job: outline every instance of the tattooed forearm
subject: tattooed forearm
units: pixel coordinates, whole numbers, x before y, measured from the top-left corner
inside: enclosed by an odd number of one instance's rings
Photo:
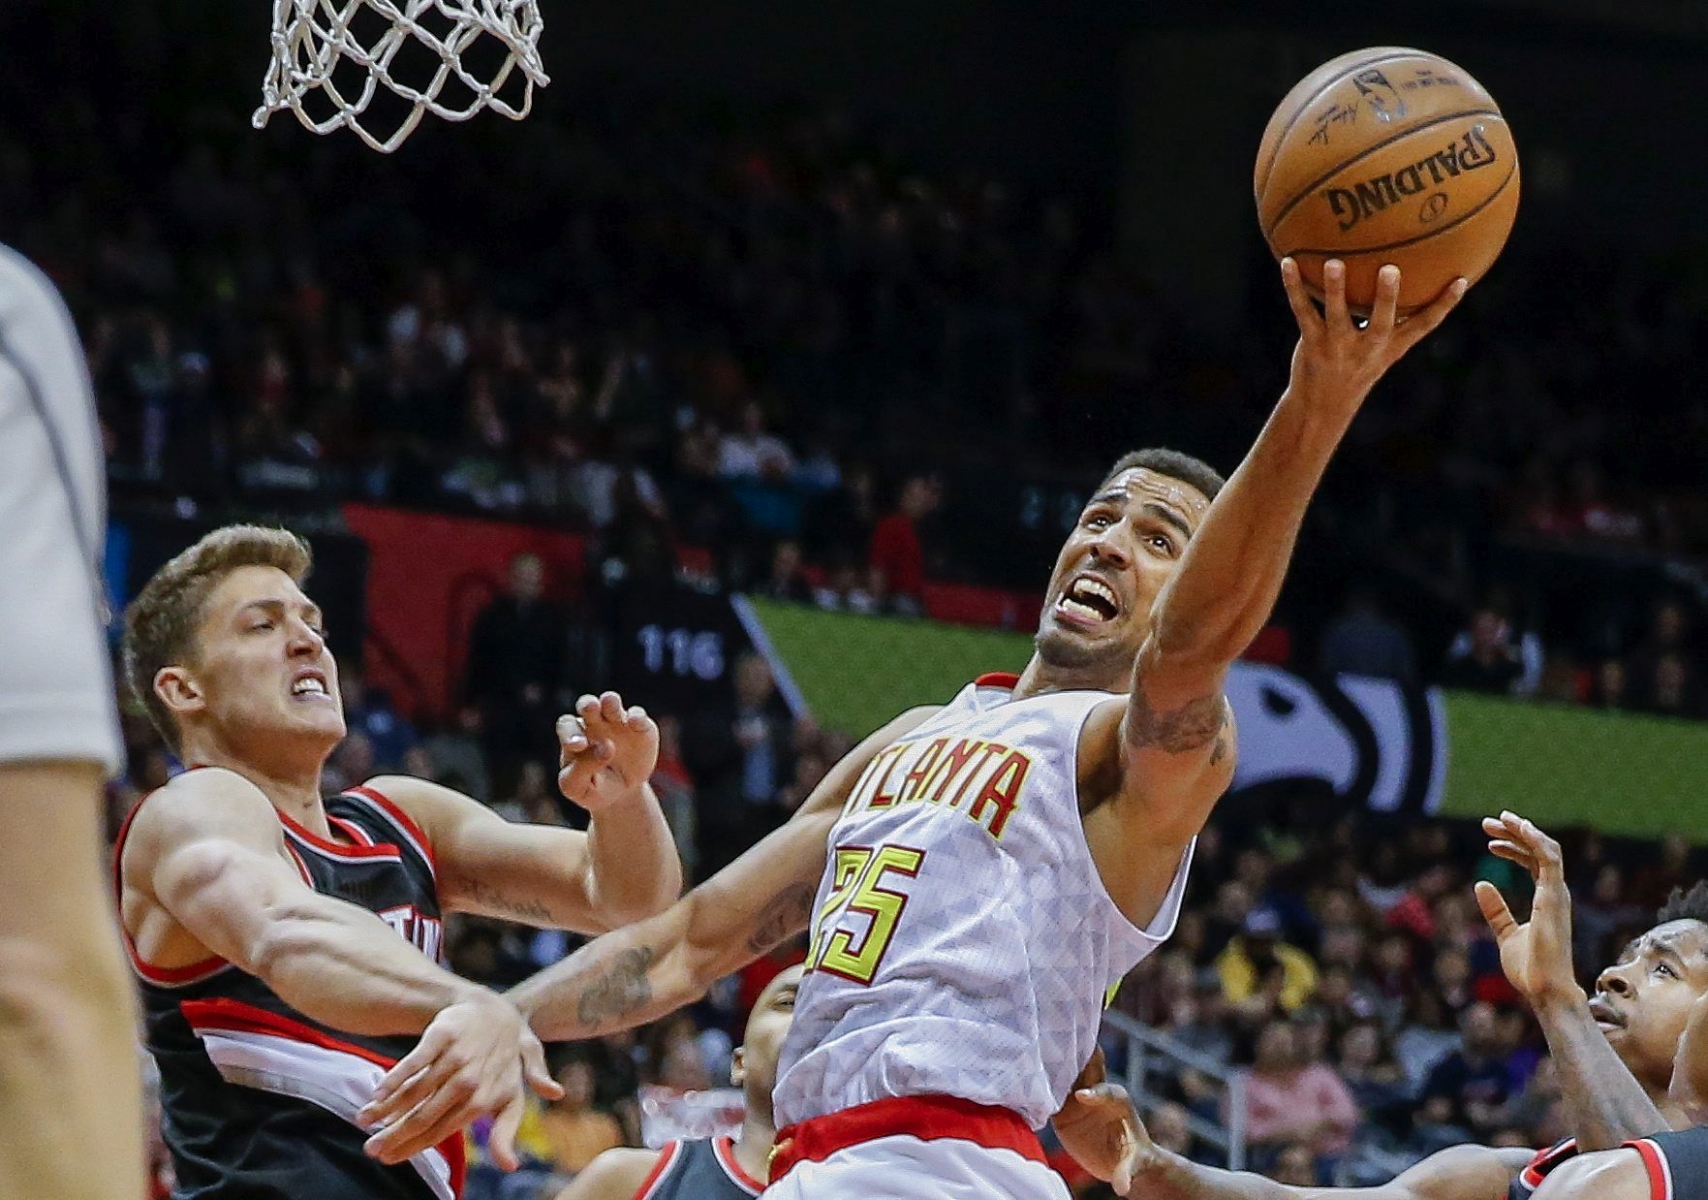
[[[1225,700],[1219,693],[1201,697],[1173,710],[1159,713],[1152,708],[1141,681],[1132,691],[1127,718],[1127,738],[1134,748],[1157,748],[1167,753],[1176,754],[1197,750],[1208,744],[1221,733],[1226,723],[1227,710]]]
[[[552,925],[555,919],[547,906],[535,900],[510,896],[502,890],[483,880],[464,877],[448,880],[449,889],[453,892],[467,897],[487,913],[498,914],[523,921]]]
[[[621,951],[609,967],[586,986],[577,1003],[577,1018],[583,1026],[594,1027],[611,1020],[620,1020],[652,1001],[652,989],[647,973],[656,957],[656,950],[642,946]]]
[[[804,929],[809,922],[816,890],[813,886],[805,883],[794,883],[776,893],[764,907],[764,913],[748,940],[748,949],[762,954]]]
[[[1229,740],[1225,733],[1217,733],[1209,764],[1213,766],[1219,765],[1223,762],[1227,755],[1229,747]]]

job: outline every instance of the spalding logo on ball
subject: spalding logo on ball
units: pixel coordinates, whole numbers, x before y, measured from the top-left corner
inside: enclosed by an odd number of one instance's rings
[[[1402,269],[1401,312],[1425,306],[1459,275],[1474,284],[1497,259],[1515,220],[1520,190],[1519,163],[1510,130],[1493,98],[1473,77],[1449,61],[1423,51],[1390,47],[1360,50],[1324,64],[1292,89],[1274,112],[1263,135],[1254,172],[1254,191],[1263,233],[1277,258],[1293,256],[1308,287],[1320,297],[1322,263],[1334,257],[1345,262],[1347,302],[1356,310],[1367,310],[1374,298],[1377,271],[1389,262]]]

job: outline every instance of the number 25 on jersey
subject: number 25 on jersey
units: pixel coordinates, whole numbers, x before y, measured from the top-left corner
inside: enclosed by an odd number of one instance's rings
[[[848,847],[836,849],[832,888],[815,921],[805,969],[820,970],[862,985],[871,985],[908,901],[908,894],[892,886],[900,881],[917,877],[926,854],[923,850],[887,844],[878,848]]]

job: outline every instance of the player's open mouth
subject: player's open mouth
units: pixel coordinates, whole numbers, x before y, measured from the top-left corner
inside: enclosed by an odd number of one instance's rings
[[[324,674],[317,670],[310,669],[298,673],[293,681],[290,692],[293,699],[312,701],[330,699]]]
[[[1604,1031],[1612,1029],[1623,1029],[1626,1023],[1626,1018],[1600,997],[1590,999],[1588,1006],[1591,1015],[1597,1026]]]
[[[1054,606],[1056,615],[1070,623],[1085,626],[1095,626],[1114,619],[1120,613],[1120,605],[1114,589],[1100,578],[1092,575],[1081,575],[1075,577],[1064,590]]]

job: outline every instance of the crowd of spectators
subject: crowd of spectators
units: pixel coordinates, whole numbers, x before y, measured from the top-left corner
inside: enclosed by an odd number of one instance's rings
[[[982,578],[950,519],[1003,522],[955,480],[1094,474],[1141,430],[1158,429],[1230,468],[1274,397],[1287,343],[1282,306],[1255,303],[1208,340],[1067,201],[912,163],[901,144],[844,115],[796,108],[725,121],[631,96],[589,100],[575,122],[525,122],[500,154],[476,122],[457,140],[423,135],[378,176],[338,140],[267,141],[191,107],[127,124],[102,120],[88,97],[70,96],[0,134],[0,206],[7,238],[47,268],[71,302],[87,347],[116,503],[213,510],[311,508],[350,498],[540,521],[586,533],[598,584],[691,569],[766,597],[845,611],[918,616],[929,577]],[[1708,261],[1636,262],[1572,243],[1543,271],[1515,251],[1359,418],[1312,521],[1386,588],[1353,587],[1301,666],[1668,715],[1705,716],[1700,635],[1708,513],[1696,484],[1708,452]],[[1300,1183],[1415,1157],[1458,1140],[1541,1146],[1560,1133],[1559,1086],[1469,898],[1474,874],[1523,887],[1464,827],[1299,813],[1221,814],[1203,838],[1180,931],[1124,988],[1119,1004],[1216,1062],[1243,1073],[1258,1166]],[[526,556],[475,625],[456,706],[411,721],[350,662],[341,673],[351,733],[328,767],[328,789],[399,769],[461,788],[514,819],[576,823],[527,729],[543,728],[580,685],[563,634],[579,619]],[[846,735],[791,718],[761,658],[735,664],[723,703],[659,716],[663,750],[654,782],[685,860],[703,878],[786,817],[848,745]],[[746,1007],[785,950],[671,1020],[559,1053],[566,1100],[532,1114],[525,1143],[537,1170],[519,1185],[477,1174],[471,1197],[525,1200],[611,1145],[639,1140],[641,1087],[684,1093],[722,1083]],[[1584,838],[1568,849],[1580,903],[1578,963],[1597,963],[1696,867],[1684,842],[1651,849]],[[480,918],[448,927],[450,961],[467,976],[504,986],[565,955],[577,939]],[[1162,1144],[1214,1161],[1189,1118],[1225,1119],[1225,1091],[1202,1072],[1162,1072],[1150,1127]],[[134,712],[125,718],[131,770],[112,790],[117,814],[176,766]],[[1415,584],[1458,618],[1441,639],[1393,614],[1396,589]],[[1575,620],[1578,597],[1600,586],[1619,595],[1620,617]],[[1550,588],[1512,575],[1513,555],[1548,555]],[[1625,590],[1633,564],[1670,579],[1670,592]]]
[[[1173,939],[1129,978],[1115,1004],[1223,1071],[1242,1074],[1253,1167],[1285,1181],[1372,1180],[1436,1149],[1466,1141],[1541,1147],[1563,1135],[1560,1091],[1537,1027],[1500,972],[1498,953],[1470,894],[1475,878],[1494,879],[1520,908],[1528,879],[1487,854],[1473,825],[1341,810],[1324,817],[1321,802],[1270,795],[1259,801],[1226,800],[1199,842],[1184,911]],[[481,1200],[534,1200],[551,1192],[605,1146],[641,1142],[643,1107],[727,1085],[729,1052],[765,980],[803,952],[787,945],[719,986],[701,1003],[654,1026],[553,1051],[566,1100],[531,1111],[522,1136],[531,1169],[506,1183],[481,1157],[479,1129],[471,1195]],[[695,712],[658,712],[663,750],[653,781],[692,876],[702,878],[784,819],[849,744],[846,738],[788,718],[762,657],[749,655],[729,673],[727,701]],[[488,735],[487,713],[508,713],[537,660],[524,652],[487,702],[472,699],[441,727],[416,728],[349,663],[341,672],[350,735],[327,767],[328,793],[383,771],[402,770],[467,790],[512,820],[578,825],[585,818],[557,795],[552,762]],[[1656,846],[1564,831],[1577,907],[1575,958],[1590,974],[1651,920],[1656,907],[1703,868],[1682,836]],[[454,970],[497,987],[510,986],[575,949],[579,937],[460,915],[447,922],[446,952]],[[1159,1142],[1204,1162],[1221,1163],[1221,1150],[1193,1132],[1193,1118],[1226,1123],[1229,1091],[1209,1073],[1152,1059],[1148,1074],[1150,1127]],[[124,717],[132,772],[113,787],[113,819],[176,768],[140,713]],[[522,563],[512,591],[528,592],[532,566]],[[1114,1070],[1125,1070],[1125,1045],[1109,1043]]]
[[[1109,247],[1110,239],[1071,201],[912,162],[900,141],[843,114],[788,107],[723,117],[629,95],[578,105],[576,121],[525,123],[500,155],[479,126],[419,139],[380,174],[357,145],[333,139],[261,140],[195,110],[169,163],[100,146],[162,135],[155,129],[102,129],[89,101],[52,108],[36,126],[0,134],[0,212],[19,214],[6,236],[47,267],[71,301],[88,345],[116,497],[125,502],[291,507],[351,498],[518,516],[586,531],[600,555],[625,563],[686,561],[726,583],[854,611],[919,612],[926,577],[983,580],[1006,565],[949,530],[1018,519],[985,503],[978,472],[1051,480],[1099,471],[1115,447],[1152,428],[1229,468],[1272,402],[1287,339],[1283,306],[1254,304],[1209,341]],[[1698,706],[1692,666],[1632,661],[1647,630],[1578,613],[1587,584],[1606,583],[1609,561],[1673,572],[1680,606],[1699,614],[1708,583],[1691,557],[1708,545],[1708,521],[1693,467],[1708,456],[1708,409],[1700,403],[1703,265],[1605,259],[1579,245],[1540,271],[1515,248],[1417,363],[1399,370],[1357,422],[1313,520],[1359,560],[1353,576],[1382,579],[1486,627],[1472,651],[1451,654],[1406,613],[1414,653],[1386,670],[1506,687],[1496,643],[1531,636],[1518,691],[1620,706]],[[955,330],[1003,329],[1015,370],[974,371]],[[1544,588],[1510,573],[1512,546],[1566,555],[1566,581]],[[1573,685],[1543,686],[1540,638]],[[1493,623],[1473,616],[1496,583],[1509,594]]]

